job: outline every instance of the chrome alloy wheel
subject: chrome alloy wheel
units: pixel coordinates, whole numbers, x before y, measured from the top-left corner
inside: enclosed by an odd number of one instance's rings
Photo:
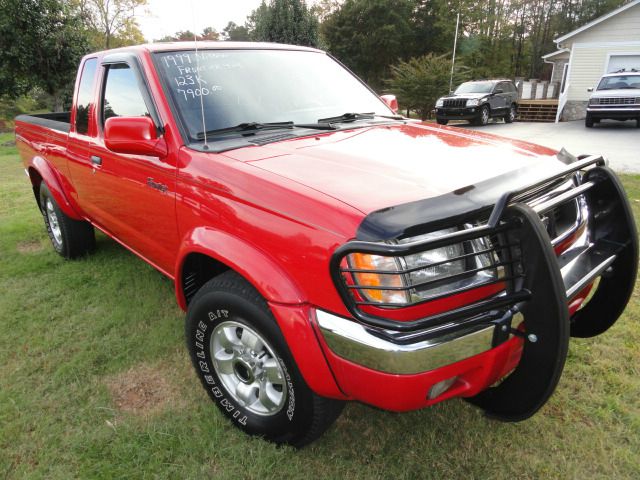
[[[62,234],[57,215],[55,211],[53,203],[50,198],[47,198],[45,206],[46,210],[46,213],[51,233],[55,242],[58,247],[62,245]]]
[[[211,335],[209,348],[213,365],[219,378],[228,392],[234,400],[253,413],[264,416],[274,415],[280,411],[285,404],[287,393],[287,387],[284,372],[271,347],[263,337],[245,324],[234,321],[224,321],[215,327]]]

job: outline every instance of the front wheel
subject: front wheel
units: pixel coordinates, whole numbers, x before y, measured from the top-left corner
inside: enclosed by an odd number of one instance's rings
[[[186,342],[197,374],[210,397],[224,415],[246,433],[262,436],[276,443],[286,443],[299,447],[314,441],[334,422],[345,403],[317,396],[307,385],[300,373],[272,314],[263,298],[248,282],[234,272],[229,271],[207,282],[190,303],[185,326]]]
[[[490,111],[488,106],[484,105],[481,109],[475,123],[478,125],[484,126],[488,124],[489,123],[490,115]]]
[[[446,125],[448,124],[448,120],[447,119],[437,118],[436,120],[439,125]]]
[[[594,124],[594,120],[592,116],[588,113],[587,112],[585,119],[585,126],[588,128],[592,128]]]

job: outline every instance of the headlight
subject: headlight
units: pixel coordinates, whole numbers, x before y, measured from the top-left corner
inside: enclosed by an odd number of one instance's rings
[[[599,103],[599,99],[597,98],[591,98],[589,101],[589,105],[598,105]]]
[[[469,99],[468,101],[467,99],[466,106],[469,107],[474,107],[479,105],[480,101],[480,99]]]
[[[347,260],[357,289],[367,302],[402,306],[426,300],[484,283],[493,283],[503,276],[503,269],[497,265],[499,261],[489,238],[482,237],[401,257],[394,257],[356,253],[348,255]],[[455,228],[438,231],[397,241],[398,245],[433,239],[459,230]]]
[[[444,103],[444,100],[441,98],[437,100],[435,106],[438,107],[442,107]]]
[[[350,268],[365,271],[367,273],[354,273],[354,279],[356,284],[360,287],[364,287],[359,290],[364,298],[368,301],[378,303],[405,304],[409,303],[409,298],[407,292],[403,290],[394,290],[394,288],[406,288],[406,284],[400,274],[393,274],[402,270],[399,258],[359,253],[354,253],[347,257]],[[379,289],[371,288],[373,287],[380,287]]]

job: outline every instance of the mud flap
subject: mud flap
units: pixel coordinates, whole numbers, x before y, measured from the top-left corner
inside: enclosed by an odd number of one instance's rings
[[[605,237],[610,241],[621,245],[626,244],[610,267],[609,272],[604,272],[596,292],[586,306],[576,312],[571,319],[571,336],[584,338],[596,336],[608,330],[618,319],[626,307],[634,288],[638,265],[638,242],[633,214],[624,190],[615,174],[608,167],[598,167],[588,172],[586,180],[597,180],[597,185],[587,193],[587,203],[596,207],[598,211],[592,211],[589,220],[592,227],[592,234],[596,239]]]
[[[522,225],[517,234],[520,239],[526,273],[523,288],[532,292],[531,300],[521,307],[524,318],[524,326],[527,335],[533,334],[538,338],[536,342],[526,341],[520,362],[512,374],[499,384],[486,390],[467,400],[483,409],[487,416],[501,420],[513,422],[525,420],[535,414],[549,399],[556,387],[563,370],[567,354],[570,335],[569,317],[564,284],[550,240],[537,214],[528,205],[516,204],[508,208],[508,216],[514,216],[522,219]]]

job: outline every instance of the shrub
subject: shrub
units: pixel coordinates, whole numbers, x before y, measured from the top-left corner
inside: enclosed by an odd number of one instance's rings
[[[426,120],[434,108],[436,100],[440,97],[448,93],[451,70],[451,60],[446,55],[436,55],[430,53],[421,57],[413,58],[407,61],[403,61],[391,67],[392,77],[385,82],[389,88],[397,97],[400,104],[407,109],[415,110],[422,120]],[[461,65],[457,65],[454,73],[453,84],[457,85],[469,70]]]

